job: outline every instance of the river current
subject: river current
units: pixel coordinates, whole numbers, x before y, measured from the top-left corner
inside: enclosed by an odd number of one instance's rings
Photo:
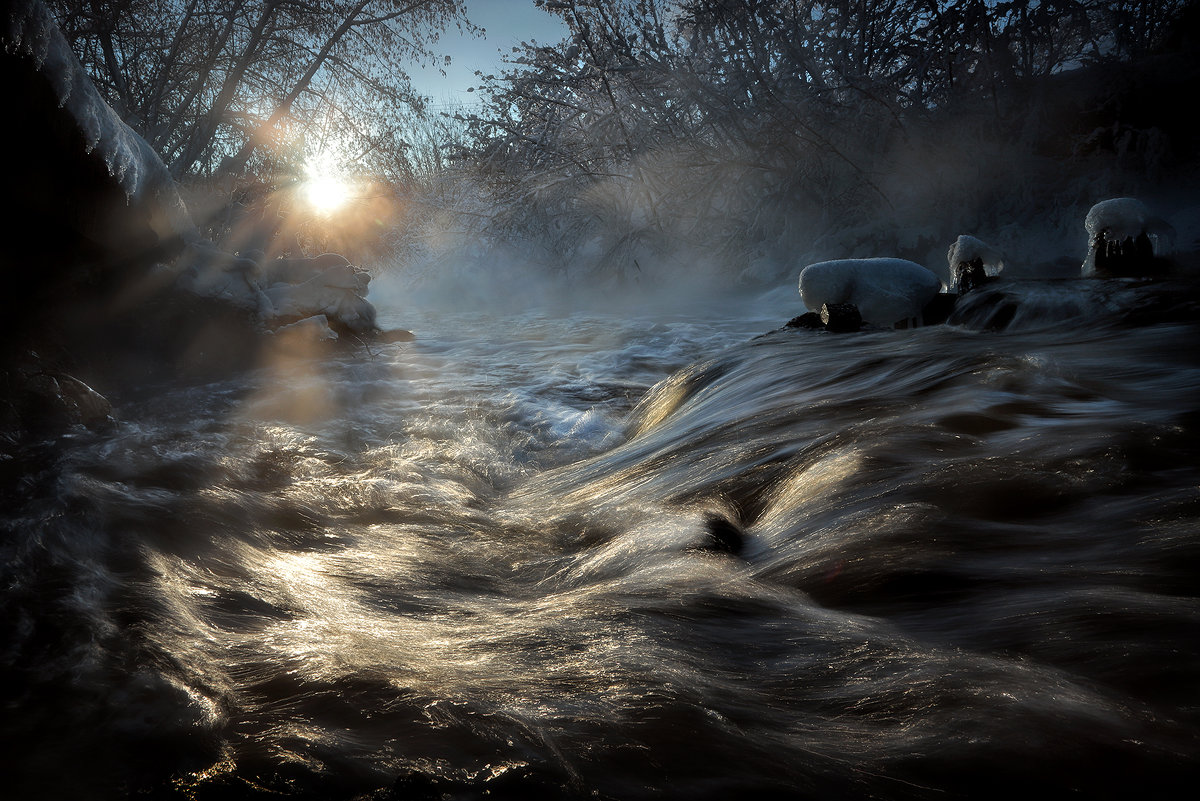
[[[216,383],[145,387],[117,399],[112,430],[6,449],[0,467],[0,730],[5,798],[457,799],[980,798],[1035,791],[1048,797],[1159,797],[1197,776],[1200,760],[1200,475],[1196,461],[1200,400],[1200,327],[1194,313],[1138,314],[1163,293],[1134,282],[1028,281],[964,304],[950,326],[841,335],[778,327],[802,310],[793,291],[681,314],[393,311],[389,322],[414,329],[416,341],[298,356]]]

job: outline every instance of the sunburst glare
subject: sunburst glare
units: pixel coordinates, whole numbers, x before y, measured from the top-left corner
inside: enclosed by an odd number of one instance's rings
[[[302,186],[305,199],[316,212],[325,215],[332,214],[344,206],[351,196],[351,185],[332,165],[325,161],[307,163],[304,169],[305,177]]]

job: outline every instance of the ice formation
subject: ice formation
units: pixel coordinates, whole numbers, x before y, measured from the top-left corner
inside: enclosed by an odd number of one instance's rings
[[[1115,276],[1144,275],[1156,272],[1155,257],[1156,248],[1160,253],[1174,236],[1173,228],[1162,218],[1152,215],[1144,203],[1133,197],[1120,197],[1099,202],[1090,209],[1084,221],[1090,247],[1081,271],[1084,276]]]
[[[160,240],[194,236],[194,226],[165,165],[145,140],[130,128],[102,98],[73,53],[46,6],[36,0],[16,0],[6,19],[7,27],[0,31],[0,40],[6,53],[29,62],[34,70],[47,82],[61,112],[81,137],[86,153],[100,161],[113,181],[123,193],[128,205],[143,208],[148,212],[148,223]]]
[[[857,307],[864,322],[880,326],[890,326],[911,321],[920,322],[923,309],[941,289],[940,279],[930,270],[917,263],[897,258],[867,258],[834,260],[810,264],[800,272],[799,289],[803,301],[810,310],[819,311],[823,305],[849,303]]]
[[[961,234],[949,248],[947,255],[951,287],[961,294],[978,285],[984,278],[998,275],[1003,269],[1003,255],[997,250],[976,237]]]

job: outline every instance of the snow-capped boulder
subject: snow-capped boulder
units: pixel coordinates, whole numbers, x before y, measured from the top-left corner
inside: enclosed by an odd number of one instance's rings
[[[294,264],[304,262],[320,263],[323,259],[327,264],[333,261],[325,257],[335,256],[342,261],[324,269],[312,269],[307,264],[304,270],[294,270],[290,273],[299,279],[287,282],[296,285],[312,281],[329,288],[346,290],[364,298],[369,291],[370,275],[366,271],[352,265],[349,261],[337,254],[325,254],[311,259],[295,259],[287,260]],[[268,280],[263,283],[271,285],[279,284],[279,280]],[[275,278],[280,277],[276,273]]]
[[[274,332],[277,336],[286,337],[296,337],[315,342],[333,342],[338,340],[338,334],[330,328],[327,317],[322,314],[306,318],[279,328]]]
[[[176,286],[201,297],[216,299],[227,302],[236,308],[251,312],[261,318],[269,315],[273,308],[263,292],[255,276],[258,268],[255,262],[251,259],[226,253],[207,242],[197,242],[188,245],[178,260]]]
[[[300,284],[277,283],[265,289],[265,294],[272,304],[274,318],[278,323],[324,314],[332,324],[341,326],[355,333],[363,334],[375,331],[375,307],[353,288],[344,287],[345,271],[341,268],[333,268]]]
[[[890,326],[922,322],[922,309],[940,292],[941,280],[930,270],[914,262],[896,258],[868,258],[835,260],[809,264],[800,273],[799,288],[802,299],[808,309],[818,311],[825,305],[850,303],[857,307],[864,322],[879,326]]]
[[[6,217],[15,234],[55,237],[39,245],[67,249],[65,259],[76,257],[80,248],[90,249],[85,255],[101,263],[124,263],[148,254],[156,256],[195,237],[195,229],[165,165],[145,140],[131,129],[102,98],[59,30],[51,13],[40,0],[10,0],[6,13],[0,13],[0,80],[4,83],[6,104],[15,116],[4,125],[0,143],[8,157],[7,185],[21,194]]]
[[[322,275],[322,279],[328,286],[350,290],[361,297],[365,297],[369,291],[370,275],[365,271],[348,264],[342,266],[332,267]]]
[[[1120,197],[1099,202],[1090,209],[1084,221],[1090,247],[1081,271],[1084,276],[1141,276],[1159,273],[1161,269],[1156,260],[1156,253],[1163,252],[1174,237],[1174,230],[1165,220],[1152,214],[1144,203],[1134,197]]]
[[[346,257],[336,253],[325,253],[314,257],[278,258],[263,263],[263,282],[267,285],[278,283],[298,284],[337,269],[350,273],[363,273],[354,268]],[[365,295],[365,285],[362,291]]]
[[[251,252],[241,256],[225,253],[206,241],[190,244],[179,262],[178,286],[202,297],[217,299],[254,314],[260,325],[272,330],[306,318],[320,317],[335,327],[361,334],[373,333],[375,329],[375,308],[366,298],[370,277],[367,272],[354,266],[340,254],[327,253],[316,257],[279,259],[263,263]]]
[[[1003,269],[1003,255],[996,249],[976,237],[961,234],[949,248],[947,255],[951,289],[960,294],[966,292],[984,282],[986,278],[998,275]]]

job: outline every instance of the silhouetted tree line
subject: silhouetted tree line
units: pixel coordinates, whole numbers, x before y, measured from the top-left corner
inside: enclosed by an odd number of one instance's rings
[[[481,77],[487,102],[483,112],[462,117],[474,137],[475,155],[502,201],[503,224],[513,231],[534,231],[554,242],[564,261],[584,248],[636,271],[638,253],[664,252],[671,242],[703,242],[706,253],[746,259],[748,242],[817,242],[836,233],[854,241],[854,230],[886,217],[913,248],[939,236],[913,210],[929,215],[931,194],[958,212],[996,204],[996,182],[1021,181],[1028,159],[1051,155],[1047,142],[1070,139],[1085,119],[1064,120],[1063,92],[1073,74],[1090,76],[1074,103],[1102,102],[1105,66],[1141,63],[1168,45],[1190,5],[1184,0],[1141,2],[1062,0],[538,0],[570,26],[570,37],[559,43],[530,43],[514,49],[509,72]],[[844,242],[824,242],[829,251],[846,255]]]
[[[437,34],[450,25],[467,26],[462,0],[49,0],[75,50],[113,106],[152,144],[177,177],[274,179],[296,167],[301,154],[335,144],[344,159],[418,196],[408,211],[424,224],[468,230],[486,241],[508,238],[537,242],[553,264],[602,264],[634,275],[647,261],[692,242],[711,261],[771,260],[800,243],[813,254],[850,255],[853,249],[919,250],[945,235],[930,220],[971,227],[1024,207],[1090,205],[1094,187],[1076,187],[1077,199],[1063,196],[1064,164],[1102,153],[1101,165],[1152,181],[1192,147],[1155,118],[1189,106],[1138,84],[1171,75],[1186,87],[1194,76],[1196,3],[1174,0],[535,0],[570,29],[564,41],[516,46],[501,74],[480,76],[481,106],[446,119],[426,116],[404,73],[415,60],[433,60]],[[1186,54],[1187,67],[1145,68],[1165,53]],[[1128,191],[1116,179],[1104,191]]]
[[[421,110],[422,100],[411,88],[406,71],[416,61],[433,59],[432,45],[447,26],[464,24],[462,0],[48,0],[69,42],[107,99],[129,124],[146,138],[177,177],[238,175],[248,170],[266,174],[293,164],[297,153],[337,142],[348,158],[385,174],[405,170],[403,127],[409,111]]]

